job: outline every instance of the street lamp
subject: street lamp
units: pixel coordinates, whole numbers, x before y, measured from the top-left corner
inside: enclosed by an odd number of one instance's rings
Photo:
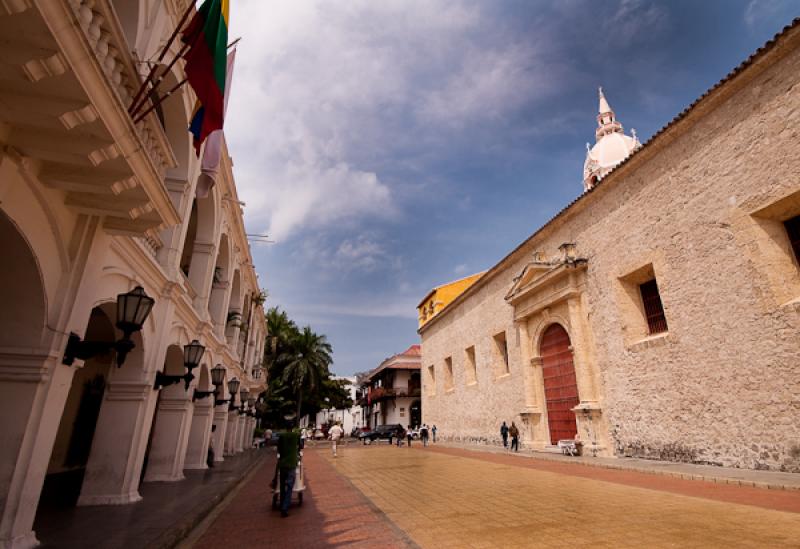
[[[228,381],[228,389],[230,396],[229,412],[240,409],[234,404],[236,395],[239,389],[240,383],[238,379],[234,377]]]
[[[187,373],[183,375],[167,375],[160,371],[156,371],[156,377],[153,389],[157,390],[161,388],[181,381],[185,381],[185,389],[187,392],[191,382],[195,377],[192,373],[192,369],[197,367],[205,351],[205,347],[199,343],[196,339],[189,344],[184,346],[184,366],[187,370]]]
[[[210,370],[211,378],[211,382],[214,387],[214,389],[210,391],[200,391],[196,389],[194,391],[192,400],[194,401],[200,399],[213,395],[217,396],[219,393],[219,387],[224,383],[225,369],[220,363]],[[215,399],[215,406],[226,402],[228,401],[219,401]]]
[[[147,295],[140,285],[129,292],[117,295],[117,318],[116,327],[123,332],[123,337],[115,342],[91,341],[84,341],[76,333],[70,333],[62,361],[66,365],[72,365],[76,358],[86,360],[114,349],[116,353],[117,366],[121,367],[127,355],[136,346],[130,338],[133,333],[141,330],[144,323],[152,310],[155,300]]]

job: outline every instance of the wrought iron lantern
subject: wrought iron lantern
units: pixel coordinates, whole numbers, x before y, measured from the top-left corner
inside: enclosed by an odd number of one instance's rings
[[[224,382],[224,379],[226,370],[220,363],[210,370],[211,378],[211,382],[215,389],[208,391],[201,391],[195,388],[193,395],[193,401],[213,395],[215,396],[215,400],[214,405],[216,406],[229,402],[226,400],[219,400],[216,398],[220,392],[220,388]]]
[[[194,340],[189,344],[184,346],[184,366],[188,371],[183,375],[168,375],[158,371],[156,375],[154,386],[156,390],[169,385],[183,381],[185,382],[185,390],[188,391],[190,385],[195,376],[192,373],[192,369],[197,367],[205,351],[205,347],[200,344],[198,340]]]
[[[195,339],[189,344],[184,346],[184,364],[191,374],[192,369],[198,367],[203,355],[205,351],[205,347],[199,343],[199,341]]]
[[[233,411],[241,409],[240,407],[235,405],[236,396],[239,390],[240,384],[240,380],[234,377],[228,381],[228,389],[230,396],[229,411]]]
[[[129,292],[117,295],[117,316],[116,327],[123,332],[123,337],[115,342],[93,341],[84,341],[75,332],[70,334],[62,361],[63,364],[72,365],[76,358],[86,360],[109,351],[113,349],[116,353],[116,362],[118,367],[122,366],[128,353],[135,348],[135,344],[131,339],[132,334],[141,330],[154,305],[155,300],[147,295],[140,285]]]

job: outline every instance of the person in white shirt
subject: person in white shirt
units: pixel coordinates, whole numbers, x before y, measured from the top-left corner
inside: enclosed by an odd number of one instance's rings
[[[339,439],[343,436],[344,432],[341,426],[337,422],[329,429],[329,437],[332,442],[331,446],[332,448],[333,456],[337,458],[337,444]]]

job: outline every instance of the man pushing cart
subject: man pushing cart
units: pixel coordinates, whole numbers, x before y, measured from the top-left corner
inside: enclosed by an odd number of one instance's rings
[[[305,487],[302,460],[302,450],[299,432],[295,431],[286,431],[279,434],[277,449],[278,454],[277,458],[275,475],[272,482],[273,495],[272,504],[274,509],[280,507],[281,517],[287,517],[293,493],[298,493],[298,504],[302,506],[303,494]]]

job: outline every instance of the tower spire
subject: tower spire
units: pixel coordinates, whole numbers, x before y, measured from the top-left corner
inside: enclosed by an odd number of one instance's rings
[[[598,116],[597,115],[598,127],[596,130],[596,140],[599,141],[602,137],[611,133],[622,133],[623,131],[622,125],[616,121],[615,114],[611,108],[603,92],[602,86],[598,88],[599,99]]]
[[[598,114],[610,113],[614,114],[606,99],[602,87],[598,88],[599,96],[599,105]]]

